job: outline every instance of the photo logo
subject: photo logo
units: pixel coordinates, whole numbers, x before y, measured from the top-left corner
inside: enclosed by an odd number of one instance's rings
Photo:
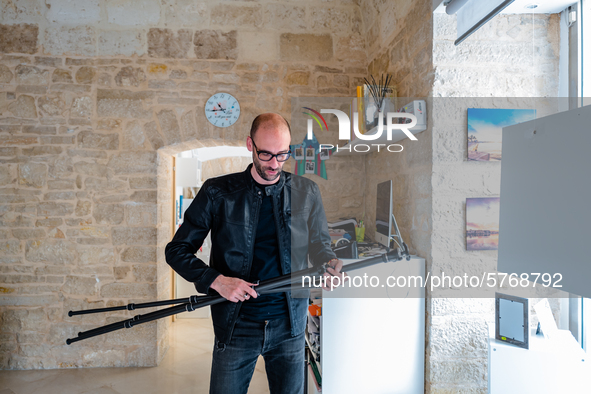
[[[322,131],[322,123],[320,123],[320,119],[321,119],[328,132],[328,127],[326,122],[323,116],[318,112],[311,108],[307,107],[303,107],[303,108],[312,112],[314,113],[312,114],[307,112],[303,112],[303,113],[312,117],[318,124],[321,128]],[[308,122],[308,139],[312,139],[312,127],[311,120],[313,119],[309,119]]]
[[[377,141],[382,137],[385,128],[387,141],[392,141],[394,130],[401,130],[410,140],[417,141],[417,139],[409,129],[414,128],[417,124],[417,118],[413,113],[397,112],[390,112],[386,113],[386,121],[384,126],[384,113],[379,111],[378,123],[374,133],[368,133],[364,134],[359,131],[359,116],[358,112],[353,112],[353,127],[351,127],[351,122],[349,117],[345,112],[335,109],[321,109],[320,112],[308,107],[302,107],[311,112],[302,112],[311,117],[307,122],[307,139],[313,139],[313,121],[314,119],[323,131],[323,124],[328,132],[327,122],[321,114],[332,114],[337,117],[339,126],[339,140],[351,141],[351,130],[352,128],[356,139],[363,141]],[[356,143],[353,148],[355,152],[366,152],[371,149],[370,145],[377,147],[378,151],[381,145],[383,148],[387,144],[362,144]],[[347,150],[351,153],[351,146],[340,147],[329,144],[320,144],[320,149],[326,149]],[[400,152],[404,148],[399,144],[392,144],[387,146],[388,151],[393,152]],[[395,146],[400,150],[391,150]]]

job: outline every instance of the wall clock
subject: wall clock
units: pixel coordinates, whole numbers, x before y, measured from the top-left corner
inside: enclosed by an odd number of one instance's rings
[[[208,99],[205,105],[205,114],[208,121],[215,126],[220,127],[228,127],[234,124],[238,119],[240,115],[240,106],[237,99],[228,93],[216,93]]]

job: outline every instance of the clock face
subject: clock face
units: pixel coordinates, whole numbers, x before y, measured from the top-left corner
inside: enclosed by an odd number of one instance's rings
[[[227,127],[233,125],[238,119],[240,115],[240,106],[237,99],[228,93],[216,93],[208,99],[205,105],[205,115],[209,122],[218,127]]]

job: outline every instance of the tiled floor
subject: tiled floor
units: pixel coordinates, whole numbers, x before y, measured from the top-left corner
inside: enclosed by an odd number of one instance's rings
[[[213,346],[213,332],[210,319],[178,319],[171,327],[171,345],[159,366],[151,368],[97,368],[46,370],[0,371],[0,394],[133,394],[137,393],[148,394],[156,393],[175,394],[208,394],[211,363],[211,350]],[[248,393],[253,394],[269,393],[263,359],[259,358]]]

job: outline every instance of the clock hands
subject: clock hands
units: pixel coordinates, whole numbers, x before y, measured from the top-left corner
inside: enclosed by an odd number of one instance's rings
[[[213,109],[205,109],[206,111],[215,112],[219,111],[226,112],[226,108],[223,108],[221,104],[222,103],[218,103],[218,107],[217,109],[214,105]]]

